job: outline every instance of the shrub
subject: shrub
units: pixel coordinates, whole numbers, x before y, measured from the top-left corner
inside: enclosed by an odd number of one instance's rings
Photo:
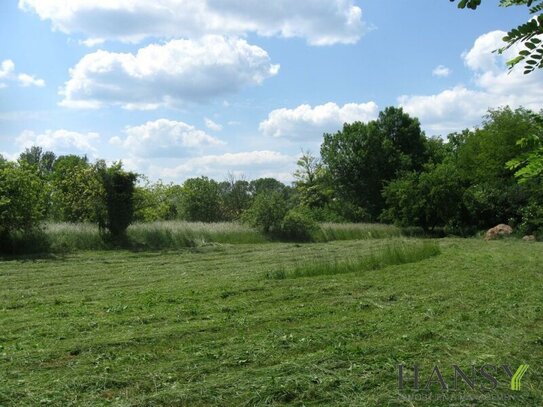
[[[126,230],[132,221],[134,214],[134,204],[133,199],[137,175],[123,170],[121,163],[117,163],[109,168],[102,166],[98,169],[105,192],[105,210],[99,211],[99,223],[100,229],[106,229],[114,240],[123,239],[126,235]]]
[[[282,237],[288,240],[299,241],[311,241],[313,234],[317,229],[317,223],[311,218],[309,214],[300,209],[291,209],[284,217],[281,223],[281,237]]]
[[[256,228],[264,233],[274,235],[280,232],[281,228],[281,223],[287,211],[287,203],[282,193],[277,191],[265,191],[257,194],[251,206],[246,210],[242,216],[243,221]]]
[[[543,236],[543,206],[534,201],[533,201],[521,210],[521,222],[519,226],[519,231],[523,234],[535,234],[540,240]]]
[[[64,156],[55,161],[55,168],[50,183],[52,192],[51,195],[51,209],[52,219],[59,220],[65,222],[92,222],[96,223],[98,221],[96,208],[100,206],[100,201],[104,196],[104,189],[103,184],[95,167],[89,165],[85,158],[74,156]]]
[[[215,181],[206,177],[190,178],[184,182],[182,189],[181,196],[182,218],[187,221],[206,222],[216,222],[221,220],[221,216],[220,193],[219,184]]]
[[[43,219],[45,210],[45,188],[42,180],[29,168],[13,163],[4,162],[0,167],[0,251],[12,252],[15,248],[13,247],[15,240],[25,240],[20,235],[33,234],[39,227],[39,222]]]
[[[408,173],[388,183],[382,192],[388,207],[381,215],[382,220],[391,221],[400,226],[420,226],[426,231],[432,231],[437,227],[442,227],[458,220],[463,211],[462,196],[464,189],[463,181],[455,168],[451,163],[446,162],[435,166],[427,166],[425,171],[418,173],[414,172]]]

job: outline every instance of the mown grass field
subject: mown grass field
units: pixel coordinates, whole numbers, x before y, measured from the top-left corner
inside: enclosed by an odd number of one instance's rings
[[[356,258],[375,252],[395,238],[304,244],[282,243],[213,245],[167,252],[88,251],[41,259],[0,261],[0,405],[5,406],[209,406],[269,405],[408,406],[543,406],[543,244],[509,240],[487,242],[477,239],[438,239],[441,253],[418,261],[371,270],[280,279],[268,278],[275,270],[294,270],[302,264]],[[452,379],[452,366],[511,365],[513,372],[522,362],[530,365],[519,392],[510,391],[508,378],[498,371],[499,384],[497,390],[469,390],[464,386],[449,392],[450,400],[410,400],[406,397],[444,395],[437,385],[418,393],[397,390],[397,364],[421,366],[421,380],[427,380],[434,365],[438,365],[449,383]]]

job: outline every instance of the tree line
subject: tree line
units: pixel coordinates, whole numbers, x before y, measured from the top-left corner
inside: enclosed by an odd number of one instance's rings
[[[543,167],[543,115],[523,108],[513,110],[507,107],[489,111],[478,128],[451,134],[446,139],[426,137],[418,121],[399,108],[390,107],[379,113],[377,120],[347,124],[337,133],[324,134],[319,158],[305,151],[298,161],[293,185],[286,185],[273,178],[262,178],[249,181],[229,175],[225,181],[217,181],[203,176],[186,180],[182,185],[151,182],[144,176],[125,170],[120,162],[108,166],[102,159],[92,163],[84,156],[69,155],[59,156],[38,147],[29,148],[14,162],[0,158],[0,245],[7,247],[14,235],[29,233],[39,229],[44,222],[84,222],[97,224],[105,239],[122,240],[130,223],[178,219],[204,222],[243,221],[270,235],[297,240],[307,239],[317,222],[381,222],[418,227],[428,232],[435,231],[464,235],[501,223],[508,223],[526,233],[540,233],[543,229],[543,190],[541,182]]]

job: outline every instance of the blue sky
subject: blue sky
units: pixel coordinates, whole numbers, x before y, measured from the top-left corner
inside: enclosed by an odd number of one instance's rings
[[[26,146],[39,145],[58,154],[88,154],[90,158],[121,159],[127,167],[155,179],[178,182],[200,174],[223,180],[230,172],[250,179],[269,175],[290,182],[298,154],[306,148],[317,154],[323,133],[338,131],[344,122],[372,120],[385,106],[402,106],[408,113],[419,118],[427,135],[443,135],[479,124],[486,109],[505,105],[543,108],[543,77],[541,71],[525,77],[519,70],[508,74],[503,62],[511,55],[499,56],[490,52],[500,46],[504,31],[530,18],[525,7],[498,8],[497,1],[486,1],[478,11],[460,10],[447,0],[386,2],[353,0],[277,0],[268,4],[253,0],[106,0],[24,0],[0,2],[0,153],[14,159]]]

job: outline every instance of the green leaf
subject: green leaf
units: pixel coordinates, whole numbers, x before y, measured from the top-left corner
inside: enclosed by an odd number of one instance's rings
[[[515,66],[517,64],[525,58],[522,56],[518,56],[506,62],[507,66],[509,66],[511,68]]]

